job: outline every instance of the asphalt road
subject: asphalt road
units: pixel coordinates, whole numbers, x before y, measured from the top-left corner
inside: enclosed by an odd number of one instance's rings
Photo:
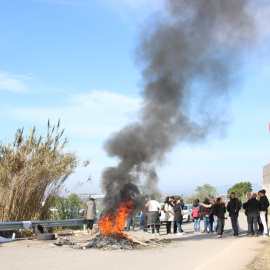
[[[236,239],[232,237],[230,231],[231,227],[230,220],[226,221],[224,237],[219,239],[213,234],[204,234],[198,235],[193,233],[193,221],[183,225],[183,230],[187,233],[182,236],[170,235],[166,235],[164,225],[161,231],[161,238],[171,239],[172,243],[163,247],[139,250],[113,251],[109,250],[105,251],[88,249],[86,250],[76,250],[66,246],[59,247],[55,246],[52,242],[27,240],[19,241],[0,245],[0,253],[1,269],[7,270],[12,269],[16,270],[47,269],[104,269],[121,270],[146,269],[150,270],[169,269],[190,269],[194,270],[205,269],[246,269],[246,265],[252,261],[256,253],[262,246],[263,239],[259,237],[254,237],[250,238],[246,237],[246,231],[247,227],[245,214],[240,214],[239,221],[241,229],[240,236]],[[144,233],[140,230],[128,233],[139,239],[148,239],[152,238],[151,234]],[[203,228],[203,221],[201,221],[201,231]]]

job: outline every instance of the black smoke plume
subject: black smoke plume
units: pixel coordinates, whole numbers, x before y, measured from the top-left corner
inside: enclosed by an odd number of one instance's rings
[[[200,143],[213,136],[218,136],[224,132],[223,128],[228,121],[227,112],[227,105],[232,93],[237,91],[236,83],[240,73],[243,57],[254,44],[257,33],[252,11],[256,6],[257,1],[239,0],[166,0],[165,4],[166,12],[151,17],[144,28],[136,52],[136,60],[142,69],[142,92],[143,104],[138,116],[139,120],[129,124],[118,132],[110,136],[104,146],[109,156],[119,158],[119,164],[115,167],[109,167],[104,170],[102,178],[102,187],[106,194],[106,198],[116,198],[121,201],[124,196],[119,192],[129,184],[143,184],[145,189],[155,189],[158,179],[155,166],[163,161],[165,156],[178,143]],[[112,200],[107,200],[108,204],[112,205]]]

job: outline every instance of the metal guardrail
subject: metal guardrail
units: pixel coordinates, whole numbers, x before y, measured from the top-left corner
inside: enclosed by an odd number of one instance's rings
[[[48,220],[34,221],[30,221],[31,223],[31,227],[29,228],[34,228],[36,224],[37,225],[40,225],[44,227],[60,227],[64,226],[65,227],[78,226],[86,224],[86,220],[84,219],[68,219],[66,220]],[[22,221],[17,221],[19,222],[0,222],[0,231],[14,230],[25,229]],[[136,220],[140,220],[140,216],[136,216],[135,218]],[[95,220],[96,223],[99,220]]]
[[[37,225],[41,225],[44,227],[56,227],[67,226],[65,227],[74,226],[78,226],[86,224],[86,220],[84,219],[71,219],[67,220],[49,220],[35,221],[31,221],[31,227],[34,228],[36,224]],[[22,221],[18,221],[20,222],[0,222],[0,231],[13,230],[25,229]]]

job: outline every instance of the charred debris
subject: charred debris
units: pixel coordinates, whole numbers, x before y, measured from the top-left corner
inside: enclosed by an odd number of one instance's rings
[[[65,238],[58,238],[57,242],[54,243],[55,245],[60,247],[64,246],[68,246],[75,249],[83,249],[83,250],[87,249],[110,250],[127,250],[140,249],[151,248],[162,247],[170,243],[171,241],[167,239],[159,239],[155,238],[147,240],[143,242],[136,239],[127,235],[125,235],[121,238],[118,239],[116,238],[107,237],[101,234],[98,234],[86,242],[74,241],[67,237]]]

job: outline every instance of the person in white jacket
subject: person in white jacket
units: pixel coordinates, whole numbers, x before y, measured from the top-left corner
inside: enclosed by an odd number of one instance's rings
[[[170,234],[171,232],[171,225],[174,220],[174,216],[173,201],[171,197],[166,197],[166,200],[164,206],[165,217],[167,222],[166,224],[167,234]]]

